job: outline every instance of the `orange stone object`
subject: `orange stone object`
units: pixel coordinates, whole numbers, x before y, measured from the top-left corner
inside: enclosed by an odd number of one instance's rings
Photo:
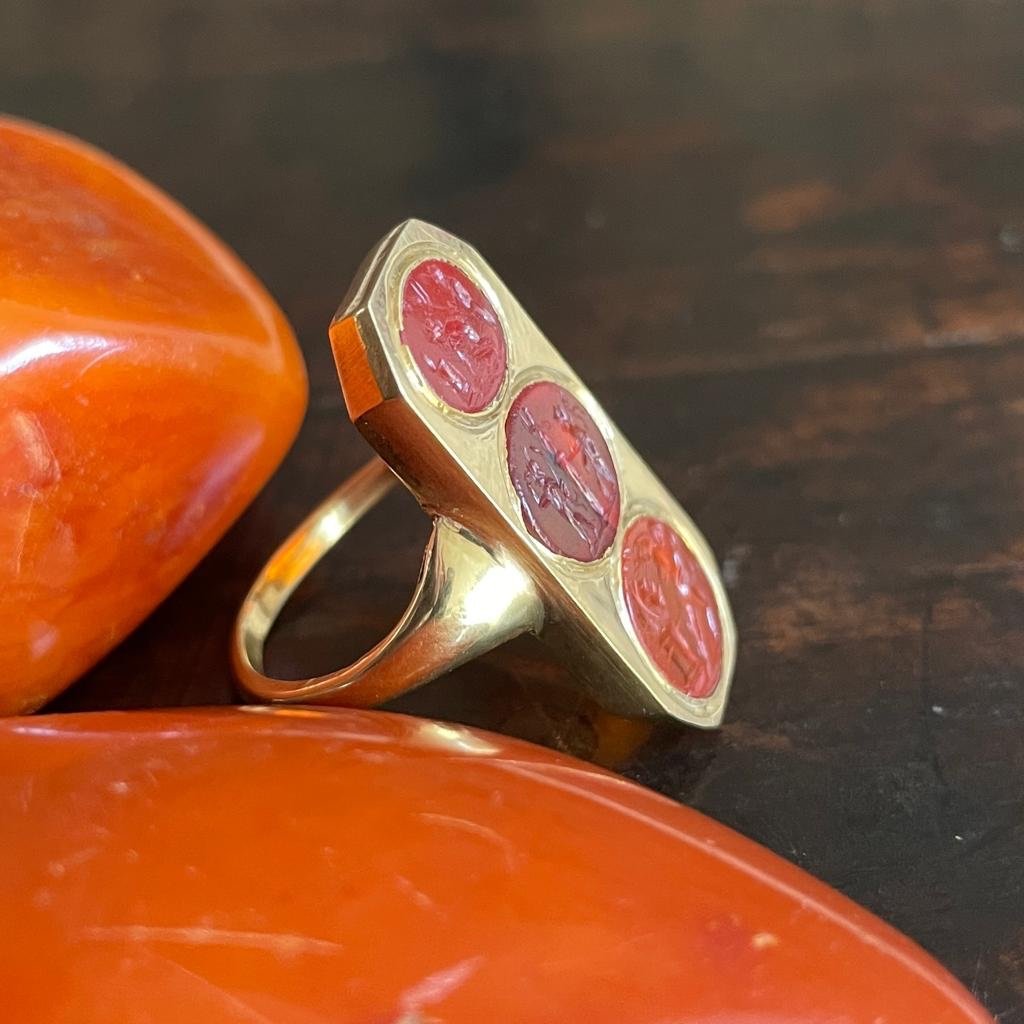
[[[292,331],[274,301],[234,254],[173,201],[120,163],[77,140],[24,122],[0,118],[0,713],[31,710],[59,692],[125,636],[180,581],[240,514],[280,461],[296,434],[306,403],[306,374]]]
[[[0,723],[0,814],[6,826],[0,861],[0,981],[5,1019],[19,1022],[249,1024],[365,1024],[550,1022],[592,1024],[967,1024],[993,1021],[956,981],[911,942],[809,875],[701,815],[598,769],[526,744],[458,727],[370,711],[224,709],[212,711],[114,712],[16,719]]]

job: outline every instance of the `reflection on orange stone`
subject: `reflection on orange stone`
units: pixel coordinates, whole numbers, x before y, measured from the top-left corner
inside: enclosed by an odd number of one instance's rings
[[[183,577],[235,519],[277,465],[295,435],[305,404],[305,372],[291,330],[271,298],[231,252],[173,202],[122,165],[75,140],[28,124],[0,118],[0,712],[28,711],[58,692],[129,632]]]
[[[906,939],[806,874],[708,819],[590,766],[522,743],[445,725],[374,712],[291,710],[102,713],[0,722],[0,920],[10,923],[0,947],[4,1018],[21,1023],[144,1021],[154,1024],[311,1024],[368,1024],[545,1022],[715,1024],[962,1024],[992,1020],[951,977]]]

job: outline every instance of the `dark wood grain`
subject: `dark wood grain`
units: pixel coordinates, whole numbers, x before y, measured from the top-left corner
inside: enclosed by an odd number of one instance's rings
[[[5,5],[0,15],[0,107],[88,137],[146,173],[209,222],[263,276],[297,326],[310,366],[313,398],[304,431],[284,467],[239,525],[135,635],[55,704],[55,710],[235,701],[225,648],[233,612],[263,558],[324,491],[363,461],[367,451],[344,417],[324,329],[366,249],[393,224],[412,214],[440,223],[480,248],[703,527],[723,563],[741,630],[741,657],[727,726],[715,735],[669,728],[620,735],[575,696],[539,648],[520,642],[406,699],[404,709],[484,724],[621,764],[626,773],[735,827],[817,874],[902,928],[949,965],[1007,1024],[1024,1020],[1024,20],[1024,6],[1005,2],[783,2],[496,4],[392,2],[361,6],[279,0],[87,5],[54,0]],[[302,589],[271,651],[281,671],[328,668],[376,640],[404,604],[427,529],[416,509],[397,500]]]

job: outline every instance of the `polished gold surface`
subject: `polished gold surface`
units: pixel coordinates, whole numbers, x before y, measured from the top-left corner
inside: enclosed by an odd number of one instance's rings
[[[243,687],[262,699],[364,705],[388,699],[529,630],[547,642],[576,670],[582,684],[608,709],[621,714],[665,713],[693,725],[712,728],[721,722],[735,664],[736,634],[728,602],[712,553],[696,526],[619,432],[584,385],[476,251],[448,233],[418,221],[405,222],[372,252],[331,328],[331,339],[348,410],[360,431],[435,521],[414,601],[391,634],[349,668],[314,679],[281,682],[262,674],[263,645],[281,607],[319,558],[387,491],[394,480],[382,462],[371,463],[324,502],[270,560],[241,608],[236,631],[233,657]],[[563,386],[588,410],[606,440],[617,469],[622,511],[614,543],[599,559],[586,563],[553,553],[525,530],[506,466],[504,426],[511,400],[528,384],[545,378]],[[690,698],[667,681],[638,642],[623,603],[619,567],[624,527],[641,514],[652,514],[671,524],[696,556],[713,589],[722,628],[722,667],[719,685],[707,699]],[[508,372],[494,401],[482,413],[459,413],[442,403],[425,383],[400,336],[402,285],[411,268],[426,258],[441,258],[461,269],[481,287],[499,315],[508,346]]]
[[[263,675],[263,646],[268,632],[288,598],[325,553],[390,490],[396,479],[380,459],[375,458],[324,501],[272,558],[248,595],[239,617],[235,661],[241,682],[251,693],[265,700],[310,702],[351,706],[372,706],[431,679],[526,631],[539,631],[543,621],[543,607],[536,589],[525,574],[499,553],[487,549],[451,520],[437,517],[426,553],[420,578],[409,608],[389,635],[350,667],[324,676],[291,682],[273,680]]]

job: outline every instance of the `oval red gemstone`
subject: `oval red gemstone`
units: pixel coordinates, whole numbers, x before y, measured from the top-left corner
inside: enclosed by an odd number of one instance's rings
[[[619,485],[612,457],[597,425],[578,400],[557,384],[544,381],[527,386],[514,400],[506,422],[507,459],[511,480],[520,501],[523,518],[529,532],[554,552],[588,563],[602,556],[613,541],[619,520]]]
[[[633,522],[625,534],[622,553],[622,584],[626,606],[636,634],[650,657],[672,685],[689,697],[708,698],[718,686],[722,665],[722,629],[716,601],[710,584],[698,561],[675,530],[657,518],[644,516]]]
[[[460,269],[445,261],[434,259],[421,262],[409,274],[405,284],[402,303],[402,340],[409,349],[421,373],[438,397],[457,410],[470,413],[479,412],[490,404],[498,392],[507,370],[507,346],[503,330],[493,307],[480,289]]]

